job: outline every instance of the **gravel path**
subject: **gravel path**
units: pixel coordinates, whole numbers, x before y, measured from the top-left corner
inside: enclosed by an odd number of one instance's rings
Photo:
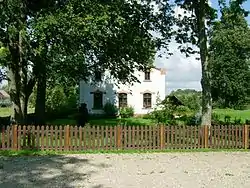
[[[98,154],[76,155],[51,156],[39,157],[29,157],[7,158],[0,157],[0,188],[39,187],[64,187],[108,188],[163,188],[167,187],[178,188],[203,188],[207,187],[212,188],[250,188],[250,153],[236,152],[232,153],[220,152],[210,153],[178,153],[144,154]]]

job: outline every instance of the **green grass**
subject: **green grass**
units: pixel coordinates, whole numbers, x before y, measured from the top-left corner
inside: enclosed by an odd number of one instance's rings
[[[223,121],[225,120],[225,116],[229,116],[231,117],[231,121],[234,121],[236,117],[236,119],[241,119],[244,123],[247,119],[250,120],[250,109],[248,110],[241,110],[225,109],[214,109],[213,112],[218,115],[219,115],[220,120]]]
[[[4,117],[12,115],[13,111],[13,108],[9,107],[3,107],[5,108],[1,107],[0,110],[0,117]],[[34,109],[30,108],[28,109],[28,113],[33,113],[34,111]]]
[[[114,119],[109,119],[99,118],[101,119],[95,118],[97,119],[91,119],[89,123],[92,125],[117,125],[120,121],[122,124],[139,125],[150,125],[155,123],[155,121],[154,120],[139,118],[130,118],[118,119],[112,118]],[[248,118],[250,121],[250,109],[248,110],[242,110],[224,109],[214,109],[213,112],[218,115],[219,115],[220,120],[223,121],[225,120],[225,116],[229,116],[231,117],[231,121],[234,121],[236,117],[236,119],[241,119],[244,123]],[[70,118],[64,119],[58,119],[48,122],[48,124],[55,125],[76,125],[76,121],[74,119]],[[12,108],[0,108],[0,117],[10,116],[12,113]],[[29,114],[30,113],[34,112],[34,109],[28,109]]]
[[[131,125],[150,125],[155,124],[155,121],[150,119],[137,118],[133,117],[135,118],[124,118],[120,119],[116,118],[108,118],[106,119],[102,118],[90,119],[89,122],[90,125],[109,125],[114,126],[119,124],[124,125],[126,124]],[[76,121],[73,119],[58,119],[48,122],[48,124],[53,125],[76,125]]]
[[[0,110],[0,117],[10,116],[12,113],[12,108],[8,108],[8,107],[5,108],[1,107]]]
[[[133,154],[140,153],[138,154],[149,153],[182,153],[201,152],[249,152],[249,150],[239,149],[183,149],[163,150],[138,150],[133,149],[129,150],[102,150],[74,151],[67,151],[61,152],[53,151],[49,151],[29,150],[24,150],[16,151],[10,150],[0,151],[0,156],[14,157],[25,156],[37,156],[52,155],[56,155],[75,154],[103,154],[101,153],[108,154]]]

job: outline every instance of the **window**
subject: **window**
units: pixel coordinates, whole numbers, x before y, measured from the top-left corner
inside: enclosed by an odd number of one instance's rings
[[[119,93],[118,100],[119,98],[119,108],[126,107],[127,105],[127,94],[125,93]]]
[[[94,101],[93,108],[96,109],[101,109],[103,106],[103,93],[99,92],[95,92],[94,94],[93,92],[93,103]]]
[[[144,93],[143,96],[143,108],[151,108],[152,106],[152,94],[150,93]]]
[[[95,71],[95,80],[97,81],[101,81],[101,79],[102,75],[100,71]]]
[[[150,71],[146,71],[145,74],[145,80],[150,80]]]

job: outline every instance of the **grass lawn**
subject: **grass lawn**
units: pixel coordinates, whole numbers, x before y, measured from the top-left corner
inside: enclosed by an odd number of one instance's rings
[[[27,156],[37,156],[52,155],[56,155],[75,154],[89,154],[87,153],[93,154],[97,154],[104,153],[108,154],[109,153],[113,154],[140,153],[182,153],[201,152],[249,152],[249,150],[241,149],[180,149],[160,150],[145,150],[132,149],[128,150],[100,150],[74,151],[62,151],[64,152],[56,151],[50,151],[30,150],[19,150],[21,151],[4,150],[0,151],[0,156],[14,157]]]
[[[9,107],[3,107],[5,108],[1,107],[0,110],[0,117],[4,117],[12,115],[13,111],[13,108]],[[28,109],[28,113],[33,113],[34,111],[34,109],[30,108]]]
[[[150,119],[136,118],[125,118],[121,119],[115,118],[110,118],[106,119],[100,118],[101,119],[95,118],[97,119],[92,119],[88,122],[92,125],[118,125],[119,123],[122,125],[126,124],[131,125],[150,125],[155,124],[155,121]],[[48,122],[48,124],[53,125],[76,125],[76,121],[73,119],[59,119],[52,121]]]
[[[4,117],[9,116],[12,114],[12,108],[4,107],[6,108],[1,107],[0,110],[0,117]]]
[[[241,119],[244,123],[246,119],[250,120],[250,109],[248,110],[241,110],[225,109],[214,109],[213,112],[218,115],[219,115],[220,119],[220,120],[224,121],[225,120],[225,116],[229,116],[231,117],[231,121],[233,121],[236,119],[234,118],[239,119]]]
[[[99,118],[101,119],[95,118],[97,119],[91,119],[89,123],[93,125],[117,125],[120,121],[122,124],[139,125],[150,125],[155,123],[154,120],[139,118],[134,118],[114,119],[116,118],[111,119],[107,119]],[[225,120],[225,116],[229,116],[231,117],[231,121],[234,121],[236,117],[236,119],[241,119],[243,123],[246,119],[250,120],[250,109],[246,110],[242,110],[224,109],[212,109],[215,114],[219,115],[220,120],[224,121]],[[70,118],[67,118],[63,119],[59,119],[52,121],[48,122],[48,124],[55,125],[53,124],[60,125],[75,125],[76,123],[75,119]],[[12,108],[0,108],[0,117],[4,117],[9,116],[12,114]],[[30,113],[34,112],[34,109],[28,109],[29,114]]]

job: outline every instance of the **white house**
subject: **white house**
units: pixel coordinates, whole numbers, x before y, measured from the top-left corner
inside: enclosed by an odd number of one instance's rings
[[[80,103],[86,103],[90,114],[100,114],[104,113],[103,108],[106,102],[110,102],[114,104],[118,107],[133,106],[136,115],[145,114],[152,111],[156,105],[157,99],[163,100],[165,97],[165,76],[166,72],[164,69],[156,68],[152,68],[151,70],[146,72],[142,72],[136,71],[135,75],[141,83],[125,84],[116,84],[118,83],[114,78],[113,80],[109,75],[106,71],[102,76],[100,73],[95,76],[101,81],[95,82],[90,79],[88,82],[80,81]]]

